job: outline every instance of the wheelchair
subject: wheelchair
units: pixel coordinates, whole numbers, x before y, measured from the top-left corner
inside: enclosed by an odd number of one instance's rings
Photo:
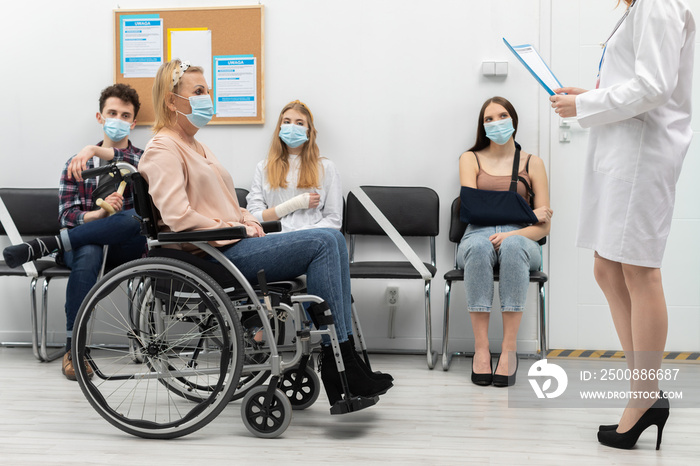
[[[149,196],[147,183],[133,166],[120,162],[85,171],[83,177],[108,175],[120,177],[132,183],[137,213],[141,216],[142,232],[148,238],[149,256],[118,266],[96,283],[84,300],[75,321],[72,348],[75,367],[78,384],[93,408],[107,421],[124,432],[144,438],[175,438],[197,431],[217,417],[230,401],[241,399],[241,416],[246,428],[257,437],[273,438],[282,434],[291,423],[292,410],[309,408],[316,400],[322,387],[311,357],[315,337],[326,334],[330,339],[344,392],[343,398],[330,408],[331,415],[357,411],[376,404],[378,397],[353,396],[349,390],[331,312],[321,297],[305,294],[305,282],[300,278],[280,283],[267,283],[264,270],[259,271],[256,287],[217,249],[209,245],[209,241],[246,238],[245,227],[189,232],[158,232],[159,215]],[[162,245],[192,243],[218,261],[213,262],[181,250],[162,248]],[[353,318],[366,360],[366,351],[353,303]],[[280,222],[265,222],[266,231],[280,231]],[[262,328],[263,341],[256,341],[257,328]],[[294,332],[286,345],[288,327]],[[305,303],[312,320],[306,318]]]

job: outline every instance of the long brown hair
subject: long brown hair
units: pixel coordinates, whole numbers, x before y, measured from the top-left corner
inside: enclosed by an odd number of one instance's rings
[[[474,152],[482,150],[489,146],[491,141],[487,138],[484,126],[484,116],[486,108],[493,103],[503,106],[509,114],[512,120],[514,129],[513,139],[517,133],[518,123],[518,117],[514,107],[507,99],[499,96],[495,96],[485,101],[480,110],[477,130],[476,143],[467,151],[474,151]]]
[[[618,0],[616,7],[620,5],[620,3],[624,2],[627,6],[628,8],[635,0]]]
[[[298,100],[296,100],[287,104],[280,113],[267,158],[267,165],[266,169],[268,181],[272,189],[287,188],[287,176],[289,168],[289,153],[287,145],[280,140],[279,134],[284,114],[291,109],[298,111],[306,117],[308,124],[308,139],[302,147],[300,155],[300,168],[297,188],[320,188],[320,152],[316,142],[317,133],[313,121],[313,116],[307,106]]]

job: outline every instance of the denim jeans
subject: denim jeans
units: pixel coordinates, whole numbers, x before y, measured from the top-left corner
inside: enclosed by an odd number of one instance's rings
[[[520,235],[515,235],[505,238],[497,252],[488,238],[495,233],[514,231],[523,227],[519,225],[485,226],[469,225],[458,247],[457,258],[457,265],[464,270],[464,281],[468,312],[490,312],[492,306],[494,289],[493,270],[495,265],[499,264],[499,294],[502,312],[522,312],[526,301],[530,271],[538,270],[541,263],[540,249],[538,243]]]
[[[265,270],[267,280],[271,282],[295,278],[305,274],[307,278],[307,289],[309,294],[316,295],[325,300],[329,305],[334,318],[337,336],[340,342],[347,341],[348,329],[352,329],[351,312],[351,300],[349,262],[345,238],[339,231],[331,229],[311,229],[268,235],[261,238],[248,238],[221,249],[227,258],[231,260],[251,283],[257,284],[257,272],[261,269]]]
[[[140,221],[133,216],[137,215],[133,209],[119,212],[109,217],[84,224],[61,232],[61,238],[64,249],[63,254],[64,263],[72,270],[67,283],[65,308],[66,316],[66,327],[69,338],[72,332],[75,319],[83,300],[96,281],[102,266],[103,256],[103,246],[109,246],[105,267],[110,269],[129,261],[142,257],[145,251],[146,238],[140,235]]]

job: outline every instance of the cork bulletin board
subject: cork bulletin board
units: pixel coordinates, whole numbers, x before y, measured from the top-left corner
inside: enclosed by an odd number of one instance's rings
[[[137,125],[152,125],[154,120],[152,96],[153,77],[130,77],[124,73],[122,43],[122,16],[126,21],[130,17],[148,16],[162,19],[163,39],[163,62],[168,60],[168,37],[167,30],[182,29],[207,29],[211,31],[211,56],[246,56],[255,57],[255,116],[233,116],[223,117],[215,116],[209,124],[264,124],[264,14],[263,5],[247,6],[188,8],[141,10],[114,10],[114,32],[115,52],[114,57],[115,83],[125,83],[136,89],[139,95],[141,106],[137,121]],[[198,62],[191,65],[203,65]],[[177,56],[171,58],[183,58]]]

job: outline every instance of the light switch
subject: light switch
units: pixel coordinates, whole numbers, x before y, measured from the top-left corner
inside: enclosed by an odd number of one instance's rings
[[[495,76],[507,76],[508,74],[508,62],[495,62]]]
[[[482,62],[482,72],[483,76],[495,76],[496,74],[496,63],[492,61],[490,62]]]

